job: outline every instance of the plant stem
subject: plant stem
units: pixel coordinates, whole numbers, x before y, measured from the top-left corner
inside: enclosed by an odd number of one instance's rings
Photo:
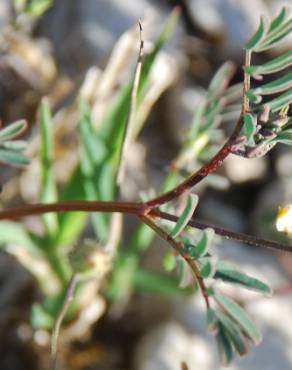
[[[45,214],[43,213],[56,212],[81,211],[86,212],[106,212],[110,213],[115,212],[133,214],[137,214],[142,213],[144,208],[144,204],[136,202],[94,201],[85,201],[69,201],[47,204],[35,203],[37,204],[28,205],[2,210],[0,212],[0,220],[9,219],[16,219],[27,216]]]
[[[247,49],[245,57],[244,76],[243,91],[243,100],[242,109],[241,113],[236,125],[231,135],[220,150],[214,156],[209,162],[204,165],[196,172],[180,184],[171,190],[145,203],[146,207],[145,213],[166,203],[176,198],[182,194],[191,191],[192,188],[207,176],[213,172],[219,167],[220,167],[225,159],[229,154],[233,152],[235,145],[236,140],[242,128],[243,124],[243,117],[245,113],[249,111],[249,101],[245,93],[250,89],[250,77],[245,71],[248,66],[250,66],[251,58],[251,51]]]
[[[168,242],[183,259],[187,262],[194,274],[199,285],[202,294],[206,304],[206,307],[209,308],[210,304],[208,295],[207,288],[201,275],[195,260],[191,258],[184,250],[183,244],[175,239],[157,224],[153,220],[150,216],[147,215],[145,216],[142,215],[138,217],[159,235],[163,239]]]
[[[61,325],[66,313],[73,298],[75,289],[78,282],[78,274],[73,274],[68,284],[66,292],[64,299],[64,302],[58,315],[55,322],[52,333],[51,346],[51,356],[53,364],[53,370],[57,370],[57,357],[58,341]]]
[[[81,211],[86,212],[116,212],[128,214],[143,215],[145,214],[145,204],[143,203],[96,201],[66,201],[68,202],[63,202],[48,204],[35,204],[12,208],[0,211],[0,220],[15,219],[27,216],[38,215],[45,213],[52,212]],[[224,237],[236,240],[252,246],[268,248],[279,251],[292,252],[292,247],[286,245],[245,234],[239,233],[222,228],[192,220],[187,225],[200,229],[204,229],[210,227],[214,229],[215,233]],[[148,214],[150,216],[169,220],[177,223],[178,217],[176,216],[156,209],[152,209]]]
[[[251,246],[264,248],[279,251],[288,252],[292,253],[292,246],[286,245],[273,241],[260,238],[250,235],[242,233],[235,232],[230,230],[205,223],[199,222],[194,220],[190,220],[187,225],[190,227],[192,227],[203,230],[207,228],[212,228],[218,236],[219,235],[225,237],[226,239],[230,239],[238,241]],[[152,210],[150,214],[153,216],[161,218],[167,220],[171,221],[176,222],[178,221],[178,217],[174,215],[158,210]]]

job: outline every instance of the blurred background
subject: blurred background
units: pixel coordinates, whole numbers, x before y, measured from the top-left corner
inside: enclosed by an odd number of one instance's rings
[[[121,187],[121,199],[133,201],[159,190],[184,141],[185,135],[213,76],[220,66],[227,61],[235,63],[230,84],[241,83],[243,75],[244,44],[257,29],[260,15],[275,16],[284,4],[292,5],[292,1],[268,0],[164,0],[158,1],[102,0],[0,0],[0,118],[3,126],[22,118],[28,121],[26,154],[33,160],[26,168],[1,167],[0,182],[3,187],[0,197],[2,208],[39,201],[43,183],[40,131],[41,102],[47,96],[51,111],[51,121],[54,142],[53,161],[54,182],[60,199],[80,199],[81,195],[67,184],[81,184],[85,177],[75,175],[80,158],[79,125],[80,118],[79,97],[89,102],[91,119],[95,128],[112,109],[113,98],[133,75],[139,47],[138,19],[143,24],[144,54],[150,53],[165,21],[174,8],[181,10],[178,20],[151,68],[150,84],[139,112],[141,128],[128,149],[125,178]],[[60,345],[60,369],[123,370],[179,370],[181,361],[185,361],[191,370],[216,370],[220,365],[213,338],[207,335],[204,309],[200,296],[178,291],[171,282],[158,278],[164,272],[161,261],[165,251],[160,240],[154,239],[139,251],[125,247],[133,242],[131,238],[137,227],[135,220],[126,217],[122,237],[118,236],[121,251],[128,251],[118,265],[113,264],[97,284],[90,282],[82,291],[76,312],[68,319]],[[55,297],[63,294],[51,272],[46,273],[50,264],[42,255],[30,254],[30,246],[40,245],[42,249],[52,244],[39,217],[29,217],[20,223],[0,223],[0,366],[1,370],[49,369],[50,327],[57,307]],[[292,174],[291,147],[278,145],[267,156],[250,160],[230,155],[218,173],[198,186],[200,201],[196,217],[211,224],[292,244],[290,239],[276,231],[277,208],[292,203]],[[244,304],[262,331],[264,340],[245,357],[234,361],[229,369],[237,370],[288,370],[292,368],[292,296],[292,259],[290,255],[249,247],[233,241],[217,238],[213,247],[216,254],[238,264],[243,270],[267,281],[275,291],[272,299],[230,287],[230,292]],[[179,179],[208,158],[223,142],[236,120],[236,110],[219,123],[198,153],[194,163],[181,171]],[[94,228],[89,220],[74,219],[74,230],[67,228],[68,236],[58,236],[64,245],[60,259],[75,243],[82,245],[87,237],[94,241]],[[292,48],[291,34],[280,46],[255,57],[255,63],[261,63]],[[119,235],[119,223],[112,229],[113,235]],[[153,272],[145,277],[143,270]],[[40,198],[52,202],[53,198]]]

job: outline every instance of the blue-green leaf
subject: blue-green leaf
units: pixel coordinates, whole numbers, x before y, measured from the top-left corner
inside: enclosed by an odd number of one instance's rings
[[[289,51],[263,64],[259,65],[253,65],[249,66],[245,69],[247,73],[253,76],[257,76],[274,73],[282,70],[291,66],[292,64],[292,51]]]
[[[256,32],[248,42],[246,43],[245,48],[248,50],[256,50],[257,47],[261,44],[265,37],[268,30],[268,23],[267,18],[262,16],[260,22],[260,24],[257,31]]]
[[[217,336],[216,334],[216,338],[220,359],[222,365],[227,366],[229,365],[233,358],[233,351],[232,344],[227,334],[225,329],[221,323],[219,323],[218,326],[219,330]]]
[[[244,134],[247,140],[247,142],[249,145],[253,145],[254,143],[254,135],[256,131],[257,121],[257,119],[255,115],[248,113],[244,115],[244,124],[243,128]]]
[[[194,194],[190,194],[187,199],[187,203],[182,213],[174,227],[170,233],[170,235],[174,238],[176,238],[184,229],[191,218],[194,212],[199,200],[198,196]]]
[[[272,112],[276,112],[280,110],[285,106],[287,106],[291,104],[292,102],[292,89],[289,90],[285,92],[273,99],[266,103],[266,104],[270,109]]]
[[[12,150],[4,149],[0,147],[0,162],[10,165],[21,166],[27,165],[30,163],[30,159],[23,155],[17,151]]]
[[[271,294],[272,292],[271,288],[265,283],[257,279],[243,273],[239,271],[233,267],[219,262],[216,268],[216,272],[214,276],[215,279],[220,279],[226,282],[231,283],[238,284],[242,285],[247,288],[262,292],[262,293]]]
[[[0,142],[2,142],[13,139],[16,137],[17,137],[24,133],[24,132],[27,128],[27,122],[24,120],[20,120],[15,122],[0,130]]]
[[[235,322],[228,316],[222,312],[218,311],[217,315],[220,323],[225,330],[227,335],[231,341],[235,349],[238,353],[238,354],[242,356],[246,354],[248,351],[248,347],[247,342],[241,330],[241,329],[236,322]]]
[[[240,326],[246,335],[257,345],[261,340],[261,336],[256,327],[243,308],[241,307],[235,302],[231,299],[223,295],[219,294],[215,294],[215,298],[218,303]]]

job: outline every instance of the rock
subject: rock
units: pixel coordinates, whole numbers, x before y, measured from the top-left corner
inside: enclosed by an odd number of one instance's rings
[[[228,178],[235,183],[242,183],[261,179],[266,173],[268,164],[267,163],[267,157],[264,157],[252,159],[246,158],[242,158],[238,156],[230,155],[224,162],[225,167]]]
[[[209,347],[203,339],[196,335],[189,334],[185,328],[178,324],[173,322],[171,322],[156,328],[145,335],[137,347],[135,355],[133,368],[140,370],[179,370],[182,362],[184,361],[188,366],[190,370],[207,370],[211,368],[211,360],[209,354]]]

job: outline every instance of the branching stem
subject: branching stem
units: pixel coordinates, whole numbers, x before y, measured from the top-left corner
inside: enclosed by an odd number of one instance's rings
[[[202,294],[206,304],[206,307],[209,308],[210,304],[208,295],[207,288],[198,268],[196,261],[189,256],[184,250],[183,243],[175,239],[156,223],[153,218],[147,215],[145,216],[141,215],[140,219],[159,235],[163,239],[170,244],[179,255],[186,261],[193,272],[199,285]]]

